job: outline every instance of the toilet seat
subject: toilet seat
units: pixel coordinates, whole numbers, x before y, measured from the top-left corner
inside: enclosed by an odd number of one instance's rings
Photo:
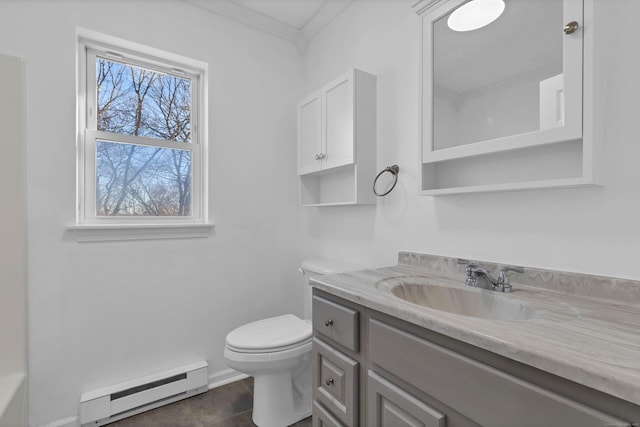
[[[226,338],[227,347],[234,352],[243,353],[269,353],[280,352],[303,346],[311,342],[312,328],[309,323],[291,314],[279,316],[253,322],[239,327],[229,333]]]

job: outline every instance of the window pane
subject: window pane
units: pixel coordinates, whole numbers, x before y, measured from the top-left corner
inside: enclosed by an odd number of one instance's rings
[[[97,95],[97,129],[122,134],[150,137],[181,142],[191,142],[191,80],[101,58],[96,59]]]
[[[97,140],[96,145],[96,216],[191,216],[192,153],[188,150],[165,148],[112,142]]]

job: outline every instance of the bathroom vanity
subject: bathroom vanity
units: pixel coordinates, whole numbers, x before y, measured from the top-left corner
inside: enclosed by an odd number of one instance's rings
[[[640,426],[640,286],[638,282],[532,269],[512,276],[513,292],[504,293],[464,287],[464,266],[457,264],[455,259],[401,252],[399,265],[393,267],[313,278],[313,354],[314,426],[625,426]],[[482,264],[492,271],[496,265]]]

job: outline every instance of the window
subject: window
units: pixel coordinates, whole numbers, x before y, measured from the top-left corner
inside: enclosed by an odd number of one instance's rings
[[[130,43],[109,38],[108,42],[90,40],[81,37],[79,43],[79,71],[78,218],[78,225],[163,225],[202,224],[207,222],[206,178],[207,174],[206,149],[205,82],[206,64]]]

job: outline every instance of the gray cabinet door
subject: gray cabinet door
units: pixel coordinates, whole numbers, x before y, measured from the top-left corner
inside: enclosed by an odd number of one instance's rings
[[[314,399],[330,410],[341,422],[348,426],[356,427],[358,416],[358,362],[345,355],[315,337],[313,343],[312,378]]]
[[[314,402],[313,407],[312,427],[345,427],[345,425],[343,424],[334,417],[333,414],[317,402]]]
[[[373,427],[446,427],[446,416],[377,374],[370,370],[367,377],[368,408],[367,417],[368,426]]]
[[[489,427],[515,427],[567,426],[575,427],[629,426],[629,423],[588,407],[443,347],[372,318],[369,323],[369,353],[371,361],[394,375],[481,425]]]

